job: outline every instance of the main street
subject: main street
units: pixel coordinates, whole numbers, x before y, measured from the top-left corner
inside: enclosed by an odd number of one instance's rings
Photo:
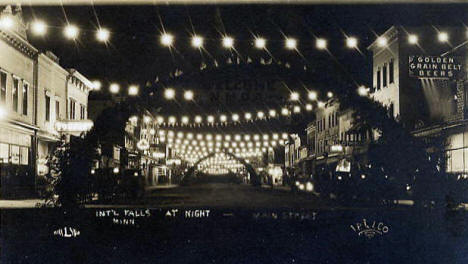
[[[186,186],[182,186],[169,189],[154,189],[147,192],[145,198],[140,201],[148,205],[163,206],[204,207],[252,208],[271,208],[286,207],[301,208],[305,207],[309,208],[326,206],[326,202],[320,201],[317,197],[310,193],[306,194],[295,194],[284,188],[278,187],[274,189],[266,186],[262,187],[254,187],[247,184],[225,183],[214,182],[210,183],[203,183]]]
[[[213,182],[197,183],[185,186],[172,185],[168,186],[146,187],[145,193],[143,197],[135,198],[116,198],[109,202],[103,201],[95,201],[85,206],[89,208],[104,207],[149,207],[153,208],[162,207],[166,208],[170,207],[213,208],[266,209],[282,208],[299,209],[315,209],[344,208],[351,209],[376,208],[382,205],[373,201],[368,202],[362,201],[347,201],[345,205],[327,197],[320,197],[317,193],[309,192],[292,192],[289,186],[275,186],[263,185],[260,187],[255,187],[249,184],[240,183],[221,182]],[[400,205],[397,206],[385,207],[386,209],[395,208],[410,208],[412,204],[407,201],[400,201]]]

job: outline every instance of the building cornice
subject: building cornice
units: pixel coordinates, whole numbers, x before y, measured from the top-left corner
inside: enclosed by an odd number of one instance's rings
[[[381,35],[378,37],[386,37],[389,44],[395,40],[397,36],[398,32],[398,30],[397,26],[393,26],[391,27]],[[368,50],[372,50],[376,47],[378,38],[375,41],[370,44],[367,48]]]
[[[7,43],[19,51],[31,58],[33,58],[38,54],[38,50],[35,48],[28,42],[17,34],[13,32],[9,31],[0,30],[0,39],[4,40]]]
[[[65,75],[69,74],[69,72],[62,67],[56,62],[50,58],[44,53],[39,53],[39,58],[42,59],[46,60],[47,62],[56,66],[59,70],[60,71]]]

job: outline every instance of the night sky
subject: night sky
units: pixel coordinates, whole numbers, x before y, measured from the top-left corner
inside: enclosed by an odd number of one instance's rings
[[[220,46],[221,33],[225,32],[235,38],[237,50],[243,58],[267,55],[264,51],[256,50],[252,45],[253,34],[258,34],[268,39],[268,47],[275,59],[318,66],[337,63],[359,83],[370,84],[371,62],[366,47],[380,34],[394,24],[413,26],[424,25],[439,25],[462,26],[468,23],[468,5],[456,4],[449,5],[437,4],[433,5],[349,5],[335,6],[331,5],[269,6],[262,5],[206,6],[94,6],[36,7],[23,6],[26,19],[35,16],[54,26],[45,37],[30,36],[29,40],[41,50],[51,50],[60,58],[62,66],[76,68],[91,79],[143,84],[176,69],[180,69],[186,73],[197,70],[202,61],[224,60],[229,52]],[[79,41],[75,43],[62,37],[62,29],[66,19],[82,28]],[[98,24],[98,19],[101,25],[113,31],[109,46],[98,42],[94,38],[94,31]],[[161,21],[166,30],[175,36],[176,44],[172,54],[167,47],[160,46],[158,36],[162,30]],[[206,52],[201,53],[189,45],[190,37],[194,30],[198,34],[204,36],[206,41]],[[296,53],[284,49],[283,34],[297,38],[299,42],[299,49],[303,58]],[[344,33],[359,38],[359,47],[362,53],[346,48]],[[330,54],[316,49],[314,40],[316,36],[328,39]],[[324,70],[323,74],[334,76],[336,72]]]

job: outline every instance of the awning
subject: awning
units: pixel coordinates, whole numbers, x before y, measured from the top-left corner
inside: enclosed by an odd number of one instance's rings
[[[370,126],[367,124],[359,123],[355,123],[351,128],[346,131],[347,134],[356,133],[361,133],[359,132],[370,130]]]

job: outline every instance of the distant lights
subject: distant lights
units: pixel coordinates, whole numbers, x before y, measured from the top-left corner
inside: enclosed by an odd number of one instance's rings
[[[447,42],[449,38],[448,34],[445,32],[439,32],[438,36],[438,40],[441,42]]]
[[[165,89],[164,93],[164,97],[169,100],[171,100],[175,98],[175,90],[171,88],[166,88],[168,89]]]
[[[233,114],[232,116],[232,120],[235,122],[239,121],[239,115],[237,114]]]
[[[244,117],[245,117],[246,120],[250,120],[252,118],[252,114],[250,113],[245,113]]]
[[[5,108],[0,106],[0,119],[6,118],[5,117],[7,114],[6,110],[4,109]]]
[[[324,108],[325,107],[325,103],[321,101],[320,100],[317,104],[319,108]]]
[[[191,41],[193,47],[197,48],[201,48],[203,45],[204,41],[203,37],[195,35],[194,37],[193,35],[192,41],[192,43]]]
[[[377,45],[380,47],[384,47],[386,46],[388,41],[386,37],[381,36],[381,38],[380,36],[377,40]]]
[[[232,37],[226,36],[222,39],[222,44],[224,48],[233,48],[234,44],[234,39]]]
[[[259,119],[263,119],[265,116],[264,112],[260,111],[258,113],[257,111],[257,116]]]
[[[109,40],[110,36],[110,31],[104,28],[100,28],[96,33],[96,36],[97,40],[103,42],[107,42]]]
[[[326,49],[327,47],[327,42],[326,40],[322,38],[318,38],[316,41],[316,47],[319,49]]]
[[[181,118],[181,122],[184,124],[188,124],[189,120],[190,119],[186,116],[184,116]]]
[[[409,36],[408,34],[408,42],[411,44],[417,44],[418,42],[418,36],[414,34],[410,34]]]
[[[269,116],[272,117],[276,117],[276,111],[272,109],[270,110],[269,111]]]
[[[172,46],[173,42],[174,42],[174,38],[173,35],[172,35],[168,33],[165,33],[161,35],[160,39],[160,43],[165,46],[169,47]]]
[[[118,84],[114,83],[110,85],[109,89],[111,93],[116,94],[119,92],[120,88],[120,86]]]
[[[207,117],[208,124],[209,123],[213,123],[214,121],[214,116],[210,115]]]
[[[31,27],[33,34],[41,36],[45,34],[47,30],[47,26],[44,21],[37,20],[32,23]]]
[[[256,38],[255,41],[255,47],[259,49],[264,49],[266,46],[266,40],[264,38],[258,37],[260,38]]]
[[[285,116],[289,115],[289,110],[287,108],[283,108],[281,109],[281,113],[284,117]]]
[[[293,50],[297,48],[297,40],[293,38],[286,38],[285,43],[285,47],[288,49]]]
[[[176,118],[174,116],[170,116],[168,119],[168,123],[172,124],[176,123]]]
[[[5,29],[11,29],[13,27],[14,23],[14,22],[11,16],[9,15],[3,15],[0,19],[0,28]]]
[[[318,94],[317,96],[317,92],[313,91],[310,91],[308,94],[308,98],[311,100],[317,100]]]
[[[73,40],[77,38],[79,33],[79,29],[75,26],[70,24],[71,25],[67,25],[64,30],[64,34],[66,38],[71,39]]]
[[[138,95],[139,91],[139,87],[135,85],[131,85],[131,87],[130,85],[128,89],[128,93],[130,96],[134,96]]]
[[[306,108],[307,111],[312,111],[313,110],[313,106],[310,104],[306,104],[305,108]]]
[[[193,91],[189,90],[188,90],[184,92],[184,99],[188,101],[193,100],[194,96],[194,95]]]
[[[93,90],[99,91],[101,89],[102,85],[100,81],[96,80],[92,82],[93,88]]]
[[[367,96],[369,91],[369,89],[364,86],[360,86],[359,88],[358,86],[358,94],[361,96]]]
[[[358,42],[357,38],[353,37],[347,37],[346,40],[346,46],[349,48],[356,48],[358,43]]]
[[[222,122],[226,122],[227,120],[227,119],[226,115],[221,115],[220,118],[221,123]]]
[[[327,92],[327,96],[328,98],[332,98],[333,97],[333,93],[331,92]]]
[[[299,93],[296,92],[292,92],[290,95],[290,100],[293,101],[298,101],[300,97]]]
[[[197,123],[201,123],[202,121],[202,117],[198,115],[198,116],[195,117],[195,122]]]
[[[296,113],[300,113],[301,111],[301,110],[300,106],[294,106],[293,108],[293,112]]]

